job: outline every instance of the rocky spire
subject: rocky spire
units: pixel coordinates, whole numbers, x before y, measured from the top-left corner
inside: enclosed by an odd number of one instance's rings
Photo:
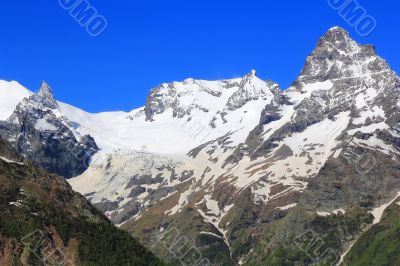
[[[53,93],[51,87],[45,82],[47,81],[42,81],[42,83],[39,92],[37,93],[39,97],[45,98],[50,100],[54,100],[53,97]]]
[[[333,44],[335,43],[346,42],[350,40],[350,37],[348,32],[342,28],[337,26],[335,26],[328,30],[322,38],[324,40]]]
[[[326,32],[320,39],[315,49],[307,59],[300,76],[294,84],[296,88],[300,89],[304,83],[322,82],[328,80],[357,77],[371,73],[378,72],[390,69],[386,62],[376,55],[374,47],[370,45],[361,45],[352,39],[347,31],[339,27],[333,27]]]
[[[53,109],[57,109],[58,107],[58,105],[55,99],[54,98],[53,92],[50,86],[44,81],[42,81],[42,83],[38,93],[33,96],[33,99],[38,102],[42,104],[45,107]]]

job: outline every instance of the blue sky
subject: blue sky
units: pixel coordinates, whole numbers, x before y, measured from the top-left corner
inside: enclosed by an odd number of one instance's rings
[[[368,13],[376,19],[377,26],[374,32],[366,37],[361,36],[329,6],[327,0],[289,1],[228,1],[224,0],[180,1],[142,1],[120,0],[110,1],[90,0],[91,4],[108,20],[108,26],[104,33],[94,39],[59,4],[58,0],[33,1],[21,0],[17,1],[2,1],[0,12],[0,79],[16,80],[32,90],[36,91],[42,80],[46,80],[53,88],[58,99],[92,112],[119,110],[129,110],[144,105],[149,90],[162,82],[179,81],[189,77],[205,79],[218,79],[242,76],[252,69],[257,69],[259,78],[276,80],[284,89],[298,76],[307,55],[313,50],[319,37],[332,26],[338,25],[348,30],[354,39],[362,43],[371,43],[376,45],[378,53],[388,61],[394,70],[400,73],[400,22],[399,18],[400,2],[393,0],[358,0]]]

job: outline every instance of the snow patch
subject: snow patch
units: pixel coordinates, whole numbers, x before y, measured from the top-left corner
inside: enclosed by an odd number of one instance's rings
[[[1,160],[6,162],[7,163],[11,163],[21,165],[25,165],[21,162],[17,162],[1,156],[0,157]]]
[[[374,225],[379,223],[381,220],[383,214],[387,207],[393,203],[400,195],[400,191],[399,193],[397,193],[395,197],[391,201],[376,208],[369,212],[374,216],[374,220],[373,223]]]
[[[337,209],[330,212],[317,212],[317,215],[325,217],[332,215],[338,215],[340,213],[344,215],[346,212],[346,210],[341,208],[339,209]]]
[[[287,210],[293,208],[297,206],[297,203],[293,203],[293,204],[286,205],[286,206],[279,207],[276,209],[283,210]]]
[[[44,118],[37,120],[37,121],[35,125],[35,129],[39,130],[40,131],[55,131],[58,129],[55,126],[47,122],[48,121]]]
[[[209,235],[219,238],[221,238],[222,240],[223,237],[214,233],[210,232],[202,231],[198,234],[202,234]]]
[[[171,216],[181,212],[184,206],[185,207],[189,202],[189,198],[195,190],[191,189],[193,188],[191,186],[190,188],[183,192],[181,194],[177,205],[172,208],[172,209],[165,211],[165,215]]]

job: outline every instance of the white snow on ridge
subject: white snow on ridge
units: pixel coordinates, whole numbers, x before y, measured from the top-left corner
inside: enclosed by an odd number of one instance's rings
[[[273,95],[266,83],[255,76],[248,75],[242,80],[249,82],[240,87],[240,79],[234,79],[225,82],[196,80],[189,79],[183,82],[175,82],[171,85],[159,88],[156,95],[157,99],[167,106],[172,102],[177,101],[179,110],[190,110],[190,113],[180,118],[174,117],[173,109],[169,107],[161,113],[154,115],[154,121],[147,121],[144,112],[144,107],[128,112],[115,112],[91,114],[67,104],[59,102],[59,106],[63,114],[71,121],[76,122],[76,131],[83,135],[89,134],[93,137],[100,148],[108,152],[119,149],[143,150],[156,153],[169,154],[186,153],[190,150],[206,142],[220,137],[229,132],[235,132],[231,137],[231,141],[238,144],[245,141],[249,131],[258,124],[262,110],[272,100]],[[227,104],[231,101],[241,107],[234,109],[229,109]],[[232,85],[227,87],[226,82]]]
[[[98,146],[106,152],[111,152],[116,149],[122,149],[139,150],[162,153],[172,153],[186,152],[196,145],[195,136],[203,127],[201,124],[190,127],[186,125],[184,121],[177,119],[171,119],[173,113],[167,112],[158,116],[156,122],[145,121],[144,115],[136,117],[132,120],[128,118],[129,113],[121,112],[90,114],[66,104],[60,104],[60,108],[67,117],[79,126],[75,129],[81,134],[89,134],[95,139]]]
[[[33,93],[27,89],[17,82],[15,81],[7,82],[9,81],[0,80],[0,120],[7,120],[11,116],[14,111],[16,107],[23,99],[28,97],[32,95]]]
[[[72,122],[73,132],[79,135],[91,135],[95,140],[97,144],[104,152],[109,153],[119,149],[155,152],[161,154],[185,154],[190,150],[206,142],[220,137],[229,132],[234,132],[229,140],[237,144],[244,142],[249,132],[258,124],[261,112],[266,105],[274,98],[269,86],[266,82],[255,76],[255,71],[241,78],[219,81],[211,81],[187,79],[183,82],[175,82],[161,86],[160,94],[155,97],[164,97],[168,99],[160,99],[175,102],[175,96],[182,110],[190,110],[190,114],[180,118],[174,117],[173,110],[168,108],[160,114],[155,114],[154,121],[146,121],[144,107],[128,112],[108,112],[92,114],[84,111],[65,103],[58,102],[59,110],[51,110],[60,118],[65,117]],[[6,120],[13,112],[18,104],[25,98],[34,94],[16,82],[0,81],[0,120]],[[57,130],[45,121],[40,119],[35,126],[39,131]],[[240,106],[240,108],[228,109],[228,102]]]

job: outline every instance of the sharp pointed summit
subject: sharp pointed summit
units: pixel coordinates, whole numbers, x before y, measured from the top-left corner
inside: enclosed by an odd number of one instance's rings
[[[51,88],[47,83],[46,81],[42,81],[40,89],[38,93],[38,95],[44,97],[49,98],[49,97],[53,98],[53,92]]]
[[[293,86],[299,89],[304,83],[321,82],[329,80],[333,81],[338,79],[358,77],[364,75],[390,70],[390,68],[384,60],[377,55],[373,46],[369,45],[363,45],[358,43],[352,39],[347,31],[339,27],[333,27],[326,32],[320,39],[316,47],[313,51],[307,58],[306,62],[300,76]]]
[[[55,99],[54,98],[53,92],[50,86],[44,81],[43,80],[40,88],[37,94],[33,96],[34,100],[38,101],[39,102],[45,106],[45,107],[53,109],[57,109],[58,107],[58,105]]]
[[[278,84],[269,82],[267,83],[256,76],[256,70],[251,70],[251,72],[243,77],[239,86],[239,88],[229,99],[227,103],[228,109],[232,111],[242,107],[249,102],[257,100],[261,98],[264,99],[272,99],[273,97],[272,89],[278,87]]]
[[[359,52],[360,45],[359,45],[350,37],[349,32],[342,28],[336,26],[328,30],[321,38],[318,43],[317,48],[332,50],[341,51],[348,54],[349,53],[354,53]]]

